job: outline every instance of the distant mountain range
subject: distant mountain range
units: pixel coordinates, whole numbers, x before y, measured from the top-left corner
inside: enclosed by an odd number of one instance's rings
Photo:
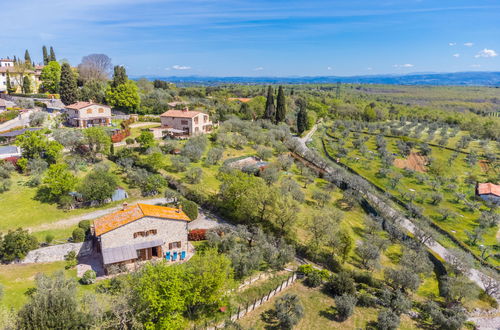
[[[207,86],[233,83],[244,84],[328,84],[340,82],[345,83],[374,84],[417,85],[431,85],[480,86],[491,86],[500,87],[500,72],[490,72],[483,71],[479,72],[434,73],[414,73],[403,75],[377,75],[355,76],[344,77],[340,76],[315,76],[293,77],[221,77],[199,76],[135,76],[134,79],[146,78],[151,80],[158,79],[167,81],[182,85],[203,85]]]

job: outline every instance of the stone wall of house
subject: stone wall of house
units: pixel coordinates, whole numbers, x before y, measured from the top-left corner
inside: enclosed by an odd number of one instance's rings
[[[164,252],[169,251],[169,243],[177,242],[181,241],[181,247],[170,250],[170,251],[175,252],[187,251],[188,245],[188,222],[183,220],[177,220],[163,219],[151,217],[146,217],[132,222],[101,235],[101,248],[109,248],[116,247],[161,239],[164,243],[162,248]],[[134,233],[144,231],[152,230],[157,229],[157,234],[144,237],[141,236],[134,238]]]

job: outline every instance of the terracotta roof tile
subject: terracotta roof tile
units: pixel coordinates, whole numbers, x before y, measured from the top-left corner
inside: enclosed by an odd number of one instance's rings
[[[65,106],[65,108],[70,109],[79,110],[87,107],[93,105],[99,105],[99,104],[91,102],[80,101],[73,104]],[[103,104],[102,106],[104,106]]]
[[[147,216],[166,219],[190,221],[189,217],[182,211],[175,208],[152,205],[144,204],[137,204],[122,210],[120,210],[95,220],[94,221],[95,236],[99,236],[119,227]]]
[[[194,111],[176,110],[169,110],[160,115],[162,116],[160,117],[169,117],[188,118],[192,118],[202,113],[198,111]]]
[[[500,197],[500,185],[496,185],[492,183],[479,183],[477,189],[478,194],[481,195],[486,194],[490,194],[495,195]]]

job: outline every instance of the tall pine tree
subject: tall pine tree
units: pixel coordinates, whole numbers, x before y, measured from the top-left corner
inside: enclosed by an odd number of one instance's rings
[[[125,67],[121,66],[115,66],[114,68],[114,72],[113,79],[111,83],[112,87],[115,88],[120,85],[125,84],[128,80]]]
[[[29,65],[30,66],[32,65],[32,61],[28,50],[26,50],[25,53],[24,58],[25,56],[25,64]]]
[[[299,108],[299,111],[297,115],[297,130],[300,136],[304,131],[308,130],[307,129],[307,125],[308,127],[307,120],[307,113],[306,104],[305,100],[299,98],[296,102]]]
[[[43,64],[46,65],[47,65],[49,61],[49,57],[48,55],[46,46],[44,45],[42,49],[43,55]]]
[[[274,93],[271,85],[270,87],[269,85],[268,89],[266,105],[264,116],[264,119],[267,119],[273,121],[271,122],[275,122],[275,115],[276,111],[274,101]]]
[[[49,62],[52,61],[56,61],[56,56],[52,46],[51,45],[50,50]]]
[[[77,85],[76,78],[72,70],[70,65],[67,63],[63,63],[61,69],[60,92],[60,97],[62,102],[66,105],[75,103],[78,99],[78,90]]]
[[[282,86],[280,86],[278,90],[277,100],[276,113],[276,121],[277,123],[282,122],[285,120],[286,114],[286,101],[284,91]]]

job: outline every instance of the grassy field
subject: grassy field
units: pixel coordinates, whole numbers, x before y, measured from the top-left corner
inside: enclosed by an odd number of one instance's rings
[[[21,307],[27,300],[25,293],[28,289],[34,287],[36,274],[40,273],[51,274],[58,271],[63,270],[67,276],[74,277],[76,276],[76,269],[68,270],[64,270],[65,261],[57,262],[33,264],[22,264],[0,265],[0,283],[4,289],[4,296],[0,301],[0,305],[17,309]]]
[[[367,156],[363,154],[352,145],[353,132],[343,140],[347,143],[343,146],[349,150],[348,155],[339,159],[342,163],[346,164],[368,180],[402,200],[405,198],[404,194],[412,194],[416,196],[414,203],[422,208],[423,214],[431,219],[442,228],[449,232],[463,242],[468,243],[467,231],[472,231],[477,224],[476,222],[482,211],[488,210],[483,204],[479,210],[470,210],[464,204],[456,202],[454,194],[458,191],[466,195],[466,199],[474,199],[474,185],[464,183],[464,179],[468,176],[474,175],[480,180],[487,180],[487,176],[478,164],[470,166],[465,163],[465,154],[459,154],[456,160],[449,166],[444,167],[442,175],[452,183],[457,184],[458,188],[454,190],[448,190],[440,186],[438,190],[443,196],[443,200],[437,205],[433,205],[430,201],[431,194],[436,191],[428,182],[421,183],[414,177],[402,177],[393,189],[390,184],[390,177],[381,177],[376,174],[382,166],[381,160],[376,156],[375,136],[369,136],[365,145],[372,153]],[[490,228],[485,232],[481,244],[488,246],[493,250],[497,249],[496,228]],[[446,164],[453,151],[431,146],[432,151],[431,155],[439,162]],[[387,149],[390,153],[398,154],[396,143],[397,138],[390,138],[386,137]],[[326,146],[330,154],[335,154],[333,147],[334,141],[327,136],[323,135]],[[451,211],[457,215],[444,221],[439,211],[444,208]],[[321,133],[315,136],[315,146],[320,146]],[[469,245],[475,253],[480,254],[479,245]],[[390,168],[395,172],[402,174],[404,171],[393,166]],[[498,260],[490,258],[490,262],[495,265],[500,265]],[[431,173],[427,177],[432,178]]]
[[[262,318],[262,313],[272,309],[276,300],[285,294],[295,294],[299,297],[304,308],[304,316],[294,329],[351,329],[364,328],[368,325],[373,324],[377,317],[377,310],[373,308],[356,307],[354,314],[347,320],[343,322],[339,322],[335,320],[335,303],[333,298],[319,289],[306,287],[300,281],[274,297],[269,301],[252,312],[238,322],[246,328],[265,329],[275,329],[272,324],[265,322]],[[408,316],[403,316],[401,322],[399,329],[417,329],[416,325]]]

